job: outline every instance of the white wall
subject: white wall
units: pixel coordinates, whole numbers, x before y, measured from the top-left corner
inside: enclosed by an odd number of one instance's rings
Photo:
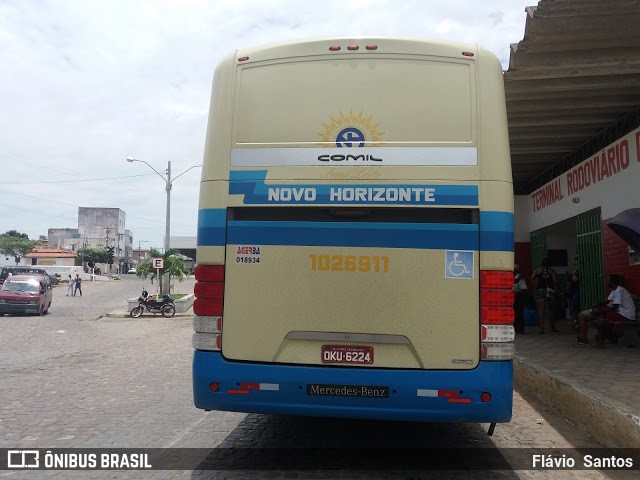
[[[2,254],[0,254],[0,266],[16,266],[16,264],[13,256],[9,256]],[[31,261],[30,257],[29,259],[22,258],[18,264],[19,266],[26,265],[31,265]]]

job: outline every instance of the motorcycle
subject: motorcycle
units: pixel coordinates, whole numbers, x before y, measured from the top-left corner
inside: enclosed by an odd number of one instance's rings
[[[139,304],[131,310],[130,315],[133,318],[139,318],[145,310],[149,313],[157,314],[161,313],[164,318],[172,318],[175,314],[175,304],[173,299],[168,295],[164,294],[160,300],[152,298],[150,298],[148,292],[143,288],[142,294],[138,299]]]

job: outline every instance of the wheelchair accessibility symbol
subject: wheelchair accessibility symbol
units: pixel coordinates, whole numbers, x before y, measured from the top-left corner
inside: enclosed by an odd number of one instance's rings
[[[455,251],[445,250],[445,278],[451,278],[474,279],[474,253],[471,251]]]

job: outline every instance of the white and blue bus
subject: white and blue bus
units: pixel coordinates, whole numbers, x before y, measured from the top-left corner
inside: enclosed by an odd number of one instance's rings
[[[195,296],[193,382],[195,405],[200,409],[377,419],[430,421],[507,422],[512,413],[513,303],[513,197],[502,68],[496,56],[475,45],[392,38],[347,37],[285,43],[234,52],[219,63],[214,78],[200,192]]]

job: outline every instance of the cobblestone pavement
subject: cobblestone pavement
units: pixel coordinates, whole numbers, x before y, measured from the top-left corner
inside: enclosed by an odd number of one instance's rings
[[[554,411],[535,401],[529,401],[514,393],[514,416],[511,423],[498,425],[493,438],[486,435],[487,424],[416,424],[408,422],[375,422],[200,411],[193,407],[191,385],[191,317],[168,319],[146,315],[138,319],[103,317],[106,313],[122,306],[125,299],[138,296],[144,281],[126,276],[119,282],[85,284],[83,297],[65,297],[65,287],[56,287],[51,314],[41,317],[0,317],[0,448],[118,448],[167,447],[185,448],[244,447],[317,448],[374,447],[386,452],[398,447],[422,448],[426,455],[439,455],[433,448],[458,447],[541,448],[598,447],[595,443]],[[348,471],[330,469],[338,458],[327,456],[326,469],[302,471],[261,470],[246,459],[240,460],[247,470],[208,471],[82,471],[0,471],[0,478],[192,479],[353,478],[460,478],[485,479],[552,478],[633,478],[626,472],[575,471],[471,471],[449,472],[405,471]],[[189,280],[176,289],[187,292],[194,284]]]

